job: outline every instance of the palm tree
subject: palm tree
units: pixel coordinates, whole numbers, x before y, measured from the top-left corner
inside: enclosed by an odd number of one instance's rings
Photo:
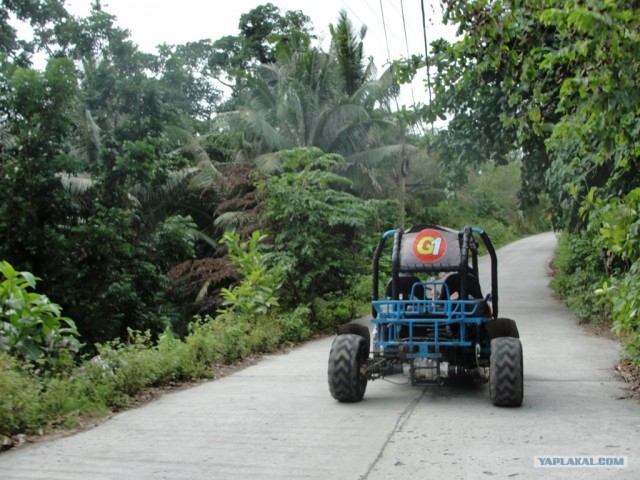
[[[276,50],[276,62],[256,67],[246,82],[242,94],[236,96],[243,101],[236,110],[219,115],[215,124],[215,131],[233,133],[242,137],[236,157],[255,166],[264,173],[270,174],[280,172],[280,150],[314,146],[326,152],[341,154],[347,161],[340,173],[352,180],[356,192],[362,196],[397,197],[403,206],[404,186],[411,165],[428,162],[425,151],[404,141],[406,127],[395,119],[391,106],[392,100],[399,90],[392,69],[388,68],[379,76],[372,59],[364,59],[363,46],[366,28],[356,32],[346,13],[342,11],[335,26],[331,25],[332,43],[329,52],[311,46],[309,36],[299,32],[281,38]],[[220,222],[237,221],[239,217],[226,213]]]
[[[340,74],[344,83],[343,88],[348,96],[352,96],[362,85],[368,78],[369,73],[365,67],[364,63],[363,42],[367,31],[367,27],[363,25],[358,36],[353,30],[353,26],[351,22],[348,18],[345,10],[340,10],[338,24],[329,26],[332,39],[332,47],[334,54],[338,61]]]
[[[217,126],[227,131],[241,131],[245,140],[245,156],[254,160],[258,166],[278,170],[275,152],[296,147],[315,146],[326,152],[337,153],[359,164],[353,171],[366,171],[366,157],[361,153],[384,145],[385,134],[397,128],[390,115],[389,102],[395,87],[390,74],[386,72],[378,79],[374,79],[375,69],[370,61],[366,67],[362,62],[362,45],[350,45],[355,37],[349,34],[352,28],[343,11],[334,41],[335,45],[328,54],[317,48],[300,48],[308,45],[308,37],[290,38],[277,51],[277,63],[257,67],[253,76],[247,84],[242,107],[219,116]],[[347,46],[338,45],[346,37]],[[394,150],[387,150],[387,154],[393,154]]]

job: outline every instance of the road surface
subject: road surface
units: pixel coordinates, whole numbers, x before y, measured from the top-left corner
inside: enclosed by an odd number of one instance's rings
[[[266,357],[257,364],[221,379],[167,395],[143,407],[121,413],[94,429],[63,438],[15,449],[0,455],[0,479],[94,480],[101,479],[328,479],[367,480],[411,478],[456,479],[640,479],[640,406],[636,401],[620,399],[625,385],[612,377],[612,368],[620,352],[617,342],[587,334],[548,289],[548,265],[556,241],[553,233],[530,237],[499,250],[500,314],[517,320],[523,344],[525,372],[525,398],[522,408],[500,408],[490,405],[487,385],[465,385],[413,387],[401,376],[389,377],[396,384],[381,380],[369,383],[363,403],[341,405],[329,396],[326,374],[331,338],[310,342],[285,354]],[[626,468],[580,467],[534,468],[535,457],[625,457]]]

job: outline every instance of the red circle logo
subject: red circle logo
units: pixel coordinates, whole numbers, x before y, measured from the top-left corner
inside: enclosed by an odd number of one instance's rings
[[[418,234],[414,240],[412,249],[415,256],[424,263],[434,263],[441,259],[446,254],[447,244],[445,239],[439,231],[432,229],[425,229],[418,233]]]

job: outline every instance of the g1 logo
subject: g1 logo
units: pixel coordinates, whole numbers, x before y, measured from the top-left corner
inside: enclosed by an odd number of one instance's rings
[[[420,260],[426,263],[434,263],[441,259],[445,255],[447,247],[446,241],[442,234],[436,230],[432,229],[425,229],[419,233],[414,240],[412,249],[415,256]]]

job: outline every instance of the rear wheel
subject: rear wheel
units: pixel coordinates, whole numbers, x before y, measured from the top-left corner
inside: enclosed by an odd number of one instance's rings
[[[329,356],[328,369],[328,382],[331,395],[340,402],[358,402],[362,400],[367,386],[367,377],[361,369],[367,358],[368,345],[363,337],[355,334],[343,334],[336,337],[333,342]]]
[[[499,337],[491,340],[490,373],[489,384],[491,401],[494,405],[499,406],[517,407],[521,405],[523,400],[523,361],[522,346],[519,338],[507,337]]]

